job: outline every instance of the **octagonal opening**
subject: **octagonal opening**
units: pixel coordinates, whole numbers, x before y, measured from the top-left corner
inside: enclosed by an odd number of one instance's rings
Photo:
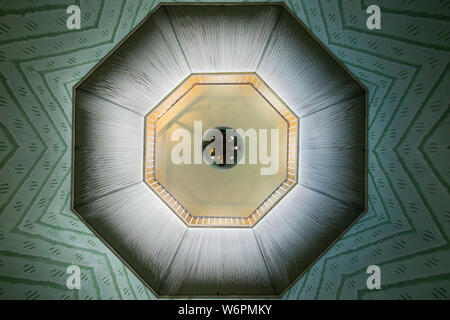
[[[297,182],[297,118],[263,81],[256,74],[204,74],[191,76],[149,113],[146,118],[146,151],[145,172],[146,182],[181,219],[190,226],[224,226],[251,227],[270,210],[290,189]],[[234,135],[238,141],[229,142],[228,146],[236,149],[229,153],[226,144],[226,128],[238,134]],[[234,157],[240,157],[237,165],[226,165],[227,161],[235,162]],[[220,136],[217,142],[211,132],[217,132]],[[217,170],[217,168],[232,168],[232,170]]]
[[[367,91],[335,57],[282,5],[268,4],[217,5],[160,5],[74,88],[72,208],[158,296],[266,296],[279,295],[314,263],[367,207]],[[212,217],[204,224],[205,219],[189,215],[169,190],[155,179],[155,167],[150,150],[155,146],[156,134],[150,134],[160,116],[196,85],[226,83],[236,76],[240,84],[252,84],[280,113],[285,109],[287,123],[296,122],[265,84],[253,74],[220,74],[218,78],[206,73],[242,72],[254,72],[263,78],[301,119],[300,133],[295,126],[288,134],[288,142],[300,139],[301,151],[296,143],[297,153],[288,151],[287,187],[276,191],[277,198],[270,198],[262,204],[253,219]],[[249,227],[257,222],[258,226],[250,230],[246,228],[190,228],[186,226],[226,226]],[[297,180],[297,155],[301,171],[299,183],[289,190]],[[180,83],[177,89],[164,100],[169,91]],[[274,205],[286,192],[290,192],[279,204]],[[156,113],[147,114],[152,107]],[[292,158],[296,164],[291,168]]]

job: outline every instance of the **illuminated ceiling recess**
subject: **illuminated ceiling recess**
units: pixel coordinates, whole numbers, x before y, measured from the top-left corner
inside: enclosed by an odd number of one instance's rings
[[[158,7],[104,60],[74,88],[73,177],[72,208],[158,296],[279,296],[324,253],[366,209],[366,89],[281,5],[230,5],[166,5]],[[193,123],[198,120],[203,124],[203,131],[213,128],[248,129],[252,127],[279,130],[279,166],[274,174],[264,176],[258,172],[268,165],[236,165],[224,170],[205,164],[192,165],[170,161],[174,143],[170,137],[177,128],[192,133]]]
[[[208,74],[192,75],[181,84],[146,116],[145,145],[145,181],[175,213],[189,226],[202,227],[251,227],[269,211],[297,183],[297,118],[273,92],[254,74]],[[233,127],[245,130],[253,128],[275,129],[279,130],[279,162],[277,174],[269,175],[260,175],[260,169],[267,166],[247,163],[239,165],[229,172],[219,172],[208,165],[174,164],[171,160],[171,152],[178,142],[172,141],[171,136],[179,128],[189,129],[190,135],[194,136],[194,122],[202,119],[202,128],[215,128],[225,123],[229,128]]]

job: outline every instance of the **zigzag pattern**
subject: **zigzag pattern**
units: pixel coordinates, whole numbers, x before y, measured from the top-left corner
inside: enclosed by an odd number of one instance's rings
[[[0,298],[45,299],[146,299],[154,298],[149,291],[89,230],[70,210],[72,86],[77,82],[135,26],[154,6],[154,1],[125,1],[121,2],[100,0],[75,2],[82,8],[82,29],[70,31],[66,28],[66,9],[73,1],[60,1],[56,6],[49,0],[47,5],[37,3],[32,8],[28,2],[2,4],[0,24],[0,99],[1,103],[0,138],[1,187],[0,192]],[[65,269],[72,264],[80,265],[82,273],[82,291],[67,290]]]
[[[291,1],[292,8],[307,25],[352,71],[370,89],[369,114],[369,211],[291,290],[285,298],[316,299],[393,298],[397,299],[426,298],[434,299],[450,297],[450,279],[448,269],[450,258],[448,237],[450,230],[448,204],[448,164],[444,164],[446,145],[444,132],[448,130],[449,94],[445,90],[449,84],[449,25],[450,1],[435,1],[426,5],[417,1]],[[365,8],[371,4],[379,4],[382,12],[382,31],[373,32],[365,29]],[[382,269],[382,291],[370,291],[365,287],[366,267],[377,263]]]
[[[285,299],[330,299],[450,298],[450,261],[449,238],[450,229],[448,143],[449,122],[450,0],[423,1],[413,0],[394,1],[384,0],[287,0],[287,4],[298,16],[353,72],[370,89],[369,122],[369,212],[286,294]],[[74,1],[82,7],[82,29],[69,31],[66,27],[66,7],[74,2],[69,0],[32,2],[23,1],[1,1],[0,21],[0,299],[150,299],[154,297],[136,277],[70,211],[72,87],[140,21],[155,7],[158,0],[127,0],[123,1],[89,0]],[[365,8],[370,4],[379,4],[382,11],[382,31],[368,31],[365,26],[366,17]],[[382,269],[382,291],[366,290],[366,267],[377,263]],[[82,272],[82,291],[71,291],[66,288],[66,267],[72,264],[80,265]]]

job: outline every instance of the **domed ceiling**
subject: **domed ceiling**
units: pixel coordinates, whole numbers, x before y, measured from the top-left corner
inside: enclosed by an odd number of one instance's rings
[[[284,7],[276,5],[192,6],[160,6],[92,72],[74,88],[74,144],[73,209],[137,274],[157,294],[163,296],[227,296],[278,296],[321,255],[366,209],[366,90],[349,73]]]
[[[292,188],[297,180],[297,119],[275,94],[254,74],[210,74],[191,76],[146,117],[146,162],[145,181],[173,210],[183,221],[192,226],[252,226]],[[208,154],[210,159],[203,159],[203,153],[201,140],[207,135],[207,128],[222,128],[224,124],[235,133],[236,143],[232,143],[232,153],[219,166],[211,165],[211,161],[221,157],[213,147]],[[186,150],[177,151],[178,140],[171,139],[181,128],[189,133]],[[180,157],[187,156],[179,161],[173,161],[174,151],[188,153]],[[226,156],[227,145],[222,146],[222,154]],[[196,158],[194,154],[196,146],[200,149]],[[238,160],[239,147],[243,152]],[[227,170],[215,170],[221,168]]]
[[[349,0],[284,0],[283,4],[293,15],[276,5],[263,5],[237,0],[215,8],[211,5],[177,7],[182,0],[162,8],[159,0],[76,1],[81,9],[81,30],[67,30],[67,8],[73,1],[34,1],[3,1],[0,11],[0,299],[152,299],[156,297],[223,296],[278,296],[281,291],[283,299],[450,299],[450,236],[448,141],[450,88],[450,18],[449,1],[378,1],[382,19],[382,30],[367,30],[367,8],[373,2]],[[185,221],[146,183],[147,117],[191,76],[255,75],[297,118],[297,180],[286,194],[252,226],[194,226]],[[162,185],[193,214],[199,216],[212,211],[190,206],[176,188],[190,183],[179,184],[185,164],[156,161],[156,171],[164,164],[179,169],[179,178],[169,175]],[[356,94],[360,89],[328,54],[329,49],[368,89],[367,128],[362,130]],[[211,107],[232,106],[242,109],[263,106],[221,91],[222,97],[235,97],[236,105],[221,99],[206,99],[218,86],[207,88],[198,84],[195,92]],[[361,150],[357,132],[368,131],[367,212],[359,219],[355,218],[364,210],[360,158],[352,150]],[[229,114],[227,120],[212,123],[217,112],[202,112],[203,134],[216,127],[239,129]],[[200,165],[218,175],[232,175],[247,164]],[[367,289],[368,265],[381,267],[381,290]],[[81,290],[67,288],[68,268],[74,264],[81,269]],[[184,104],[187,116],[205,104],[190,104],[181,99],[172,111]],[[328,47],[325,51],[303,28],[303,24]],[[176,147],[160,149],[171,153],[181,142],[161,136]],[[187,117],[173,126],[179,129],[193,120]],[[164,181],[164,169],[155,176]],[[194,183],[201,183],[202,176],[196,175]],[[239,90],[236,84],[221,84]],[[248,90],[250,97],[260,93]],[[258,162],[262,169],[271,167]]]

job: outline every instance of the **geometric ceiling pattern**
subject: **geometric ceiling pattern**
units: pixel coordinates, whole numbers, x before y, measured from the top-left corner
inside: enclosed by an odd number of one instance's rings
[[[280,5],[191,6],[181,5],[164,5],[157,8],[116,49],[73,88],[73,118],[72,209],[158,296],[280,296],[366,210],[366,194],[366,90]],[[195,159],[207,161],[229,157],[227,136],[209,136],[208,128],[234,128],[237,134],[232,149],[238,165],[220,170]],[[272,161],[268,168],[264,149],[270,149]],[[197,142],[197,135],[208,143],[202,156],[202,143]],[[259,161],[255,161],[255,142],[258,142]],[[301,176],[296,179],[297,158]],[[246,153],[240,160],[236,148]]]
[[[450,231],[448,146],[450,86],[449,54],[450,44],[449,27],[450,7],[448,1],[418,2],[336,0],[326,2],[303,0],[285,2],[298,17],[353,73],[369,89],[368,176],[368,211],[283,297],[289,299],[410,299],[415,298],[450,299],[450,258],[449,237]],[[133,274],[70,210],[72,87],[141,20],[157,5],[158,1],[98,1],[81,2],[83,29],[68,32],[65,25],[66,9],[73,1],[31,3],[23,1],[2,3],[0,17],[0,298],[39,299],[147,299],[155,297]],[[377,3],[382,9],[382,31],[369,31],[365,26],[366,6]],[[65,270],[70,263],[80,265],[82,273],[82,290],[68,290],[65,285],[66,277]],[[369,291],[366,287],[366,267],[373,264],[380,265],[382,272],[382,290]]]
[[[255,74],[215,74],[191,75],[176,88],[145,117],[145,172],[144,181],[187,225],[198,227],[216,227],[220,226],[237,227],[251,227],[277,204],[295,184],[297,180],[297,167],[298,119],[261,79]],[[249,128],[249,118],[254,119],[263,111],[272,116],[276,116],[283,130],[284,143],[280,143],[280,153],[285,153],[282,169],[278,168],[280,179],[275,179],[271,176],[267,179],[260,174],[244,175],[245,169],[234,174],[238,178],[229,184],[224,183],[226,176],[217,177],[217,172],[206,164],[198,170],[192,168],[191,164],[170,166],[169,151],[164,159],[157,151],[170,150],[175,143],[169,140],[169,133],[173,133],[176,126],[171,122],[181,123],[186,127],[183,114],[192,121],[192,104],[203,95],[209,101],[204,92],[211,89],[215,92],[230,92],[235,93],[222,95],[222,99],[230,99],[238,97],[242,104],[236,113],[229,112],[230,106],[220,115],[221,107],[210,108],[208,113],[222,123],[231,119],[224,120],[224,113],[243,119]],[[245,190],[255,190],[257,186],[264,186],[266,192],[259,192],[259,198],[249,206],[248,201],[249,193],[245,194]],[[171,187],[161,181],[160,176],[166,181],[171,177],[171,185],[186,198],[178,198]],[[227,206],[223,203],[230,203],[237,185],[241,190],[240,195]],[[249,108],[248,101],[257,101],[257,109]],[[196,189],[198,194],[189,196],[187,189]],[[194,187],[194,181],[203,175],[204,179]],[[191,102],[181,108],[174,107],[182,105],[182,100]],[[239,94],[246,95],[247,105]],[[162,167],[156,165],[157,161],[165,163]],[[243,115],[251,113],[251,117],[247,118]],[[195,88],[202,93],[193,93]],[[197,111],[197,117],[202,117],[201,113]],[[209,183],[218,179],[220,183]],[[192,212],[192,207],[197,208],[196,212]],[[182,200],[188,200],[189,206]],[[188,171],[189,178],[184,178]],[[262,169],[257,166],[256,171]],[[221,214],[217,214],[220,207]],[[213,204],[220,203],[219,207]],[[167,113],[172,114],[168,118]]]

